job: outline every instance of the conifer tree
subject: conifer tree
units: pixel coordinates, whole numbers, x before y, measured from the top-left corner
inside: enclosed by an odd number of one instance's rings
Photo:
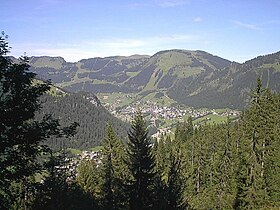
[[[164,209],[169,210],[175,210],[186,209],[187,205],[187,202],[184,197],[185,183],[185,181],[183,177],[183,163],[182,163],[184,159],[182,155],[181,147],[175,142],[173,143],[176,143],[172,145],[171,151],[169,154],[169,162],[170,164],[168,168],[167,180],[165,188],[165,192],[166,196],[162,202],[166,203],[165,204]]]
[[[207,192],[205,196],[205,200],[207,204],[205,207],[209,209],[231,209],[233,208],[232,204],[234,200],[234,195],[235,191],[234,184],[234,169],[232,153],[232,142],[231,131],[229,126],[229,122],[219,125],[215,124],[208,127],[209,131],[207,133],[207,146],[208,150],[206,158],[207,162],[205,169],[204,186],[207,186],[203,189]]]
[[[155,168],[156,172],[155,179],[155,187],[154,191],[155,199],[153,208],[156,209],[164,209],[164,202],[163,202],[165,198],[164,189],[165,166],[166,162],[165,156],[166,156],[165,146],[165,142],[166,140],[164,135],[162,135],[159,140],[156,140],[154,146],[153,150],[154,149],[156,164]]]
[[[29,191],[30,179],[35,173],[41,171],[42,167],[38,159],[41,155],[50,151],[46,145],[44,145],[44,141],[51,136],[60,137],[73,135],[77,124],[74,124],[66,128],[61,129],[58,121],[47,115],[38,120],[34,119],[35,113],[40,107],[39,97],[49,90],[49,83],[34,83],[35,74],[29,71],[28,59],[25,57],[21,58],[19,63],[13,63],[6,55],[9,51],[8,43],[4,32],[0,37],[0,127],[0,209],[10,209],[18,193],[11,190],[12,185],[23,184],[23,203],[15,208],[21,209],[28,208],[28,200],[31,196]]]
[[[102,171],[95,161],[96,160],[89,160],[85,159],[80,162],[77,168],[77,175],[76,180],[78,185],[82,188],[84,192],[89,193],[98,201],[100,202],[102,196],[101,194],[102,178],[100,175]]]
[[[146,123],[143,118],[143,117],[139,111],[131,122],[131,128],[128,133],[129,138],[127,152],[128,156],[128,160],[127,162],[129,170],[132,176],[132,180],[128,186],[129,196],[130,209],[137,210],[151,209],[153,206],[153,189],[155,173],[155,158],[152,152],[152,145],[149,137],[148,136],[148,131]]]
[[[181,142],[186,142],[192,137],[194,130],[192,121],[192,117],[190,115],[187,120],[187,122],[185,121],[181,124],[177,124],[175,132],[175,138],[178,142],[183,141]]]
[[[261,116],[263,120],[265,125],[262,132],[261,138],[263,138],[261,148],[262,148],[261,153],[261,175],[264,179],[265,184],[265,194],[266,192],[265,200],[266,208],[276,207],[280,208],[280,148],[279,125],[279,115],[280,113],[279,94],[273,94],[267,89],[264,94],[264,102],[262,105],[264,114]]]
[[[2,35],[0,38],[0,117],[0,130],[1,138],[0,155],[1,159],[0,182],[0,189],[11,181],[20,179],[33,173],[36,166],[33,161],[40,151],[41,146],[39,144],[43,137],[42,126],[45,124],[41,124],[32,120],[34,116],[34,112],[38,110],[40,106],[38,102],[38,97],[44,93],[49,89],[48,84],[44,84],[32,85],[32,80],[36,74],[28,72],[27,58],[22,58],[20,64],[13,64],[10,59],[5,56],[8,51],[8,44]]]
[[[101,189],[103,193],[103,207],[108,210],[113,209],[123,209],[126,203],[125,194],[123,187],[125,182],[127,170],[124,164],[124,145],[117,137],[112,126],[113,125],[108,125],[107,130],[106,136],[104,139],[102,144],[103,146],[102,154],[103,154],[102,162],[103,162],[102,168],[103,172],[103,178],[102,176],[103,181]]]
[[[186,166],[185,161],[185,157],[183,157],[183,149],[182,147],[183,143],[177,135],[177,139],[171,140],[170,136],[163,137],[158,141],[157,146],[155,150],[156,156],[156,165],[157,171],[156,178],[158,178],[157,182],[158,184],[156,189],[157,191],[157,206],[153,209],[161,209],[165,210],[174,209],[184,209],[188,206],[184,194],[185,186],[185,182],[183,170]]]
[[[245,113],[242,122],[243,132],[241,146],[241,151],[240,168],[238,176],[238,184],[237,207],[239,209],[251,208],[255,209],[266,206],[270,201],[268,190],[266,183],[266,181],[269,175],[267,170],[269,166],[269,155],[274,154],[271,146],[274,141],[274,125],[275,118],[273,112],[275,106],[273,103],[272,96],[268,90],[262,88],[262,82],[258,78],[256,90],[253,93],[251,105],[249,109]]]

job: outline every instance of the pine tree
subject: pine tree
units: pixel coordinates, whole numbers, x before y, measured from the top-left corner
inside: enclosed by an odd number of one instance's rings
[[[161,209],[165,210],[174,209],[185,209],[187,206],[187,202],[184,195],[186,182],[183,172],[186,166],[185,162],[185,158],[183,155],[183,147],[182,149],[183,142],[179,139],[179,135],[173,142],[169,136],[162,136],[156,145],[155,151],[156,157],[156,167],[157,171],[156,175],[157,181],[156,191],[157,197],[157,204],[154,209]]]
[[[39,166],[35,160],[37,156],[41,153],[43,148],[39,144],[44,138],[43,123],[37,122],[32,120],[34,116],[34,112],[39,109],[38,97],[48,90],[48,84],[44,84],[32,85],[32,79],[34,78],[35,74],[28,72],[27,58],[22,58],[19,64],[13,64],[10,59],[5,56],[9,50],[5,35],[3,32],[0,38],[0,117],[0,134],[1,138],[0,149],[0,200],[0,208],[5,209],[12,201],[8,199],[15,200],[11,196],[12,192],[8,192],[10,186],[12,182],[17,181],[26,182],[28,176],[32,175],[35,171],[39,169]],[[22,189],[27,189],[25,185]]]
[[[154,191],[155,199],[153,208],[156,209],[164,209],[164,205],[165,193],[164,189],[165,185],[164,186],[165,170],[165,166],[166,162],[165,155],[166,157],[165,144],[165,137],[166,136],[162,135],[159,140],[156,140],[154,146],[153,150],[154,149],[156,164],[155,168],[156,172],[155,179],[155,187]]]
[[[276,208],[280,208],[280,138],[279,134],[280,128],[279,124],[280,108],[280,102],[279,104],[280,94],[273,94],[268,90],[266,90],[265,99],[266,103],[263,104],[263,110],[265,111],[263,120],[264,119],[266,126],[263,132],[263,136],[264,140],[262,146],[263,149],[261,154],[263,159],[261,163],[262,169],[262,176],[264,177],[267,196],[266,197],[266,207],[269,208],[275,207]]]
[[[178,142],[182,141],[183,142],[187,142],[193,135],[194,130],[192,121],[192,117],[190,115],[187,120],[187,122],[183,121],[185,122],[181,124],[177,124],[175,132],[175,138]]]
[[[33,168],[36,167],[33,163],[34,158],[38,155],[40,147],[38,143],[42,140],[42,131],[40,131],[42,125],[37,122],[31,121],[34,116],[34,112],[39,109],[38,97],[48,90],[48,84],[44,84],[32,85],[32,79],[34,78],[35,74],[28,72],[27,58],[22,58],[20,64],[13,64],[9,58],[4,56],[8,52],[6,40],[1,35],[0,40],[0,110],[0,122],[1,144],[0,151],[1,157],[0,186],[12,180],[20,179],[33,173]],[[17,163],[15,166],[15,159]]]
[[[127,149],[128,159],[127,163],[130,172],[132,176],[132,180],[128,186],[129,196],[130,209],[137,210],[151,209],[153,205],[153,189],[155,173],[155,158],[152,152],[152,145],[149,137],[148,136],[148,131],[146,123],[143,118],[143,117],[139,111],[134,118],[131,124],[131,128],[128,133],[129,140]]]
[[[43,153],[49,152],[48,146],[44,145],[44,141],[51,136],[68,136],[73,134],[77,124],[73,124],[68,128],[61,129],[57,120],[52,119],[50,116],[44,116],[40,121],[34,119],[35,112],[40,109],[39,97],[49,90],[49,83],[34,83],[35,74],[29,71],[28,59],[25,57],[21,58],[19,63],[13,63],[6,55],[9,50],[5,35],[3,32],[0,38],[0,126],[0,200],[0,209],[10,208],[18,193],[10,190],[12,185],[19,183],[23,183],[23,191],[24,197],[22,205],[17,207],[19,209],[24,208],[28,208],[27,204],[30,197],[29,188],[30,177],[42,169],[41,165],[38,159]]]
[[[215,124],[209,127],[209,131],[207,135],[208,155],[205,173],[206,177],[205,188],[207,205],[204,206],[209,209],[233,209],[233,205],[235,189],[234,184],[235,179],[234,172],[233,151],[233,142],[232,133],[230,128],[229,121],[227,123],[219,125]]]
[[[185,183],[185,182],[182,169],[183,169],[183,164],[182,162],[184,159],[182,155],[181,148],[176,142],[173,142],[172,148],[170,153],[169,154],[169,160],[170,164],[168,168],[167,180],[165,188],[166,193],[165,191],[166,196],[163,202],[166,203],[165,208],[163,209],[170,210],[175,210],[186,209],[188,205],[187,202],[184,197]]]
[[[247,208],[256,209],[268,205],[270,201],[267,184],[266,183],[270,176],[267,169],[270,168],[271,161],[270,156],[274,154],[272,146],[274,143],[274,130],[275,114],[273,110],[275,107],[270,91],[262,88],[262,82],[258,78],[256,90],[253,93],[251,105],[249,109],[245,113],[242,122],[243,133],[240,146],[241,150],[240,168],[238,176],[238,184],[237,207],[239,209],[243,209]]]
[[[78,185],[82,188],[85,193],[88,193],[92,195],[95,199],[96,200],[100,202],[102,198],[101,192],[102,180],[101,174],[102,172],[100,168],[95,161],[96,160],[89,160],[85,159],[80,162],[77,168],[77,175],[76,180]]]
[[[108,125],[107,130],[106,136],[104,139],[102,144],[103,148],[102,152],[103,156],[102,160],[103,164],[102,166],[103,174],[103,178],[102,176],[103,182],[102,186],[103,196],[103,207],[108,210],[113,209],[123,209],[126,203],[125,194],[123,187],[125,182],[127,170],[125,166],[123,161],[125,157],[124,156],[124,145],[117,137],[112,126],[113,125]]]

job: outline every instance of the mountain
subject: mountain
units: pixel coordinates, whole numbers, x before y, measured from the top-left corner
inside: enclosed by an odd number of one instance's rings
[[[124,140],[128,128],[128,124],[116,118],[103,107],[97,97],[93,94],[79,92],[81,93],[67,93],[60,89],[58,89],[52,86],[50,92],[44,95],[40,98],[42,105],[41,110],[36,115],[36,119],[41,119],[46,114],[51,114],[55,119],[59,119],[60,124],[63,126],[68,126],[74,122],[80,123],[77,129],[77,134],[69,139],[48,139],[46,143],[53,149],[70,148],[83,149],[87,149],[92,147],[99,146],[105,135],[106,127],[110,122],[118,135]]]
[[[172,98],[180,103],[187,104],[191,106],[200,107],[222,108],[225,107],[237,109],[243,109],[249,102],[251,90],[255,88],[256,84],[256,80],[259,76],[262,80],[263,86],[269,88],[274,91],[279,92],[280,90],[280,52],[277,53],[261,56],[248,61],[243,64],[233,63],[229,66],[223,69],[214,72],[207,78],[200,75],[190,84],[188,83],[188,79],[184,79],[173,86],[168,93]]]
[[[41,79],[51,79],[53,83],[68,90],[73,92],[84,91],[88,91],[97,93],[100,92],[131,92],[130,88],[122,83],[129,78],[135,72],[140,71],[141,66],[148,58],[147,56],[135,55],[134,56],[126,57],[117,56],[113,57],[85,59],[75,63],[69,63],[60,57],[31,57],[30,61],[31,65],[30,70],[38,74]]]
[[[66,62],[62,57],[31,57],[30,62],[32,71],[38,74],[41,79],[51,79],[53,83],[71,92],[75,92],[84,91],[96,93],[113,93],[118,92],[137,95],[136,100],[147,99],[167,99],[173,103],[180,103],[195,107],[223,108],[225,107],[237,109],[242,109],[246,104],[246,100],[250,91],[254,86],[257,77],[262,77],[264,84],[269,86],[273,90],[279,90],[279,85],[279,52],[272,54],[258,57],[243,64],[235,63],[203,51],[174,50],[160,51],[153,56],[137,55],[127,57],[121,56],[84,59],[74,63]]]
[[[31,65],[31,70],[38,74],[41,78],[50,79],[57,85],[74,92],[81,91],[92,91],[96,93],[101,92],[136,92],[149,90],[164,89],[170,88],[177,79],[184,78],[204,72],[210,72],[230,65],[229,61],[212,55],[202,51],[170,50],[160,52],[151,57],[147,56],[136,55],[127,57],[116,56],[114,57],[98,58],[84,59],[76,63],[67,63],[62,57],[31,57],[30,61]]]

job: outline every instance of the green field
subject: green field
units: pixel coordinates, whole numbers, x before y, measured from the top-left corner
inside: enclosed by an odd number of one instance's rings
[[[119,93],[113,92],[115,93],[100,93],[96,94],[97,96],[101,101],[101,102],[110,104],[114,104],[118,107],[120,107],[128,105],[134,101],[138,98],[136,95],[137,94],[129,94]]]
[[[93,148],[88,149],[91,151],[94,152],[99,151],[103,149],[103,146],[97,146]]]
[[[143,101],[144,102],[149,100],[156,103],[160,105],[169,106],[170,106],[175,103],[177,103],[172,99],[170,98],[166,95],[165,90],[161,90],[163,91],[159,91],[150,93],[142,98],[141,97],[141,101]],[[164,93],[164,96],[159,97],[161,98],[156,98],[155,95],[160,92]]]
[[[66,150],[70,152],[70,153],[75,155],[83,153],[82,152],[82,151],[78,149],[69,148]]]
[[[212,114],[205,116],[201,118],[194,120],[193,123],[196,124],[206,123],[215,124],[226,123],[227,121],[227,116],[220,116]]]
[[[274,68],[275,70],[280,72],[280,63],[275,63],[271,64],[264,64],[260,67],[267,68]]]
[[[197,67],[195,68],[188,67],[188,68],[179,69],[179,67],[177,72],[176,70],[176,75],[180,78],[188,77],[194,75],[198,74],[202,72],[203,68],[199,67],[198,69]]]
[[[187,57],[184,53],[173,51],[175,52],[168,52],[162,55],[161,56],[160,60],[158,61],[158,65],[159,69],[163,70],[164,73],[167,73],[168,70],[173,67],[179,65],[190,65],[192,60],[192,59]]]
[[[139,72],[131,72],[127,71],[126,74],[127,75],[131,77],[135,77]]]
[[[57,69],[61,69],[62,68],[63,60],[61,57],[58,57],[54,58],[45,56],[45,57],[38,58],[33,64],[34,67],[45,67]],[[32,61],[33,57],[32,59],[31,57],[31,63]]]

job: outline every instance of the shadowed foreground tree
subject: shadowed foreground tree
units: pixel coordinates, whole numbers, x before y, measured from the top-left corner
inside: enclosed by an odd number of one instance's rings
[[[30,178],[42,169],[38,157],[50,151],[46,145],[42,145],[44,141],[51,136],[59,137],[73,135],[77,124],[74,124],[67,128],[60,128],[59,122],[53,119],[49,116],[45,116],[39,121],[34,119],[35,112],[40,109],[39,97],[49,90],[49,83],[34,83],[35,74],[28,71],[28,59],[25,57],[20,58],[19,63],[13,63],[6,55],[9,51],[7,37],[3,31],[0,40],[0,129],[0,209],[27,209],[29,204],[29,198],[30,182]],[[13,191],[14,186],[21,186],[21,193]],[[15,200],[22,200],[18,202],[20,206],[14,206]]]

